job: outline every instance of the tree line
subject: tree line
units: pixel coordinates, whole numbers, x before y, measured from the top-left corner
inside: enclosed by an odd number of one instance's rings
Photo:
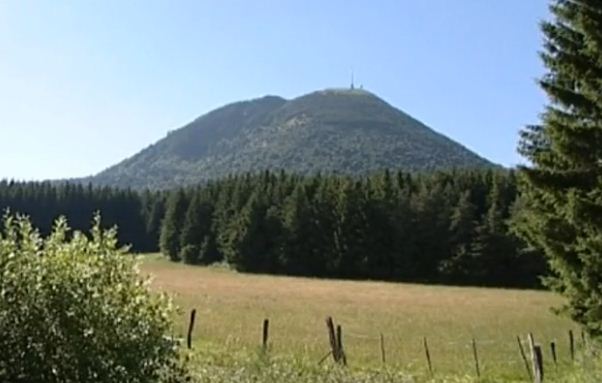
[[[131,244],[133,251],[142,252],[158,251],[157,240],[163,213],[162,195],[154,192],[139,192],[72,183],[32,182],[5,181],[0,181],[0,209],[30,216],[33,225],[39,229],[44,236],[51,232],[54,221],[60,216],[66,216],[72,229],[84,232],[90,228],[93,215],[97,212],[102,213],[102,224],[105,228],[113,226],[119,226],[119,239],[121,244]]]
[[[160,250],[173,260],[194,264],[207,264],[224,261],[241,271],[309,276],[508,286],[538,286],[538,276],[546,271],[546,264],[538,252],[531,250],[514,233],[511,219],[520,208],[515,172],[500,170],[454,171],[419,174],[387,171],[367,177],[306,176],[269,172],[236,176],[195,188],[173,190],[166,195],[165,214],[161,227]]]
[[[240,271],[323,277],[506,286],[539,286],[538,276],[546,272],[546,264],[538,252],[529,249],[513,230],[512,220],[521,210],[515,172],[503,170],[458,170],[422,174],[385,171],[371,176],[353,177],[330,175],[302,176],[278,171],[239,175],[197,186],[160,192],[124,190],[65,183],[0,181],[0,207],[27,214],[44,233],[50,232],[54,218],[65,215],[74,229],[87,231],[94,212],[101,212],[104,227],[119,226],[119,242],[131,245],[136,252],[162,252],[172,260],[195,264],[225,262]]]

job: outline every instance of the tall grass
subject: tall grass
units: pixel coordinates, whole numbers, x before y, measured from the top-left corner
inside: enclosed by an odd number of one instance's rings
[[[559,296],[543,291],[435,286],[364,281],[342,281],[241,274],[222,268],[204,268],[171,263],[157,257],[149,257],[142,269],[154,276],[154,288],[172,293],[184,311],[180,319],[180,335],[184,335],[190,308],[197,308],[197,324],[194,334],[195,349],[203,352],[202,358],[207,358],[207,350],[219,350],[220,359],[229,354],[238,356],[220,361],[213,357],[200,364],[221,374],[230,374],[243,367],[250,379],[255,374],[268,374],[259,381],[282,381],[269,374],[286,374],[299,369],[310,381],[313,374],[323,374],[330,364],[329,360],[317,368],[317,363],[329,349],[324,318],[331,315],[343,328],[343,337],[351,372],[327,370],[327,381],[362,381],[362,376],[379,376],[370,381],[391,381],[388,376],[398,371],[421,382],[429,377],[422,341],[423,337],[428,338],[436,378],[451,381],[474,381],[475,372],[471,338],[476,338],[483,381],[526,381],[527,374],[519,353],[516,337],[532,332],[544,351],[544,362],[548,378],[558,379],[570,369],[567,330],[577,328],[572,322],[554,315],[550,309],[563,303]],[[257,362],[251,357],[261,342],[261,326],[264,318],[270,318],[270,362],[261,369],[251,369]],[[549,344],[553,340],[557,343],[559,366],[555,367],[551,360]],[[387,365],[381,363],[379,335],[382,331],[385,339]]]
[[[297,357],[270,356],[259,352],[236,351],[232,352],[218,351],[214,348],[205,348],[193,353],[190,360],[193,367],[193,376],[195,381],[210,383],[234,382],[247,383],[287,382],[338,383],[393,383],[507,383],[530,382],[527,376],[513,377],[491,374],[479,378],[472,374],[451,373],[432,376],[426,373],[412,372],[392,366],[376,368],[377,367],[347,368],[330,364],[318,365],[313,360]],[[546,374],[545,382],[572,383],[598,383],[602,381],[602,364],[590,355],[587,359],[581,358],[573,366],[565,365]]]

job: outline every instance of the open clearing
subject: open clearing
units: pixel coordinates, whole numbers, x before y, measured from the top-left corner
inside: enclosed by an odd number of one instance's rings
[[[446,374],[475,374],[471,344],[473,336],[477,342],[482,372],[501,378],[520,378],[526,376],[515,336],[533,332],[535,339],[543,345],[545,363],[553,375],[548,342],[556,340],[561,365],[569,360],[567,330],[577,327],[569,321],[553,314],[549,308],[562,304],[560,297],[548,292],[523,290],[434,286],[364,281],[342,281],[245,274],[218,268],[197,267],[173,263],[154,255],[145,258],[141,269],[153,276],[153,288],[172,294],[183,311],[178,331],[183,335],[190,309],[197,308],[197,322],[194,337],[198,347],[212,347],[231,350],[256,350],[260,343],[262,320],[269,317],[271,353],[281,355],[291,355],[317,361],[329,350],[324,318],[330,315],[343,326],[345,347],[351,367],[375,367],[381,364],[380,333],[385,334],[386,362],[420,374],[427,370],[422,338],[427,336],[435,372]]]

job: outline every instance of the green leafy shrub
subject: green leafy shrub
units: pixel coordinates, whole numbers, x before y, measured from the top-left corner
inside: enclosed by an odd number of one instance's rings
[[[89,237],[79,232],[71,233],[64,218],[58,219],[51,234],[46,238],[42,238],[26,217],[5,215],[0,236],[0,381],[21,382],[142,382],[173,381],[186,378],[175,342],[167,336],[171,332],[174,307],[168,297],[151,293],[148,286],[148,280],[140,277],[134,258],[127,254],[127,249],[117,247],[116,229],[104,230],[100,228],[100,219],[96,216]]]
[[[180,253],[180,258],[181,258],[187,263],[191,264],[195,264],[199,262],[199,255],[200,251],[199,246],[195,245],[185,245],[182,249]]]

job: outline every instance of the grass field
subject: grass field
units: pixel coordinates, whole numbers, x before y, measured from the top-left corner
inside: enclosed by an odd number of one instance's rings
[[[183,335],[190,308],[197,308],[197,324],[194,335],[196,347],[254,352],[260,344],[262,319],[269,317],[271,354],[318,361],[329,350],[324,318],[330,315],[343,326],[345,348],[351,368],[374,368],[382,366],[380,350],[380,333],[384,334],[387,365],[420,375],[426,374],[427,368],[422,339],[427,337],[435,373],[443,375],[475,375],[471,339],[476,338],[483,376],[494,376],[502,381],[524,379],[527,373],[518,351],[516,336],[531,332],[543,346],[545,363],[551,378],[556,370],[551,364],[549,341],[556,340],[561,365],[569,363],[567,331],[577,327],[552,313],[550,308],[562,304],[561,299],[550,292],[524,290],[452,287],[394,283],[323,280],[318,279],[239,274],[226,269],[197,267],[171,263],[155,255],[146,257],[142,266],[143,272],[153,275],[153,288],[171,293],[183,311],[178,332]]]

